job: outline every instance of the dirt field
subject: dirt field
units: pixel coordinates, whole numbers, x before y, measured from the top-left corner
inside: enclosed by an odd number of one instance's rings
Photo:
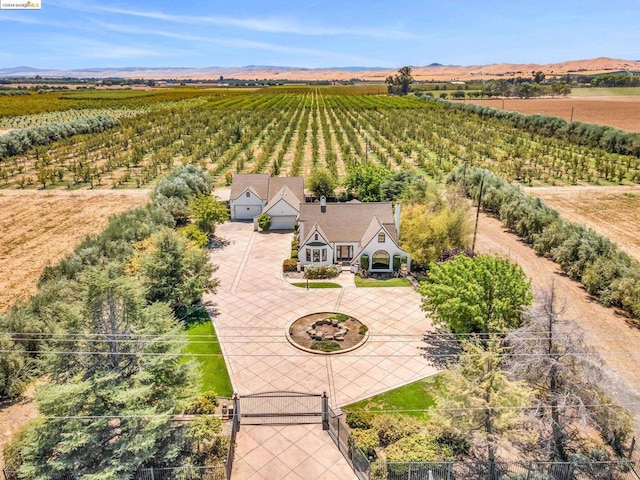
[[[548,205],[558,210],[564,219],[572,222],[585,225],[616,242],[624,251],[633,256],[640,259],[640,203],[640,185],[633,187],[619,186],[607,187],[591,186],[547,187],[524,188],[526,192],[539,197]]]
[[[573,106],[573,120],[590,123],[612,126],[630,132],[640,132],[640,96],[630,96],[624,97],[619,96],[615,97],[556,98],[526,99],[504,99],[504,109],[529,114],[535,113],[553,116],[557,116],[569,121],[571,116],[571,111]],[[482,100],[476,99],[467,99],[466,102],[484,105],[499,109],[503,109],[503,99]]]
[[[636,346],[640,343],[640,329],[629,324],[626,318],[618,314],[612,309],[603,307],[589,296],[580,284],[569,279],[559,271],[559,267],[549,260],[537,256],[531,248],[520,241],[515,235],[505,231],[499,220],[482,214],[479,222],[477,250],[483,253],[496,253],[510,258],[519,264],[532,280],[534,290],[548,286],[554,279],[561,299],[565,298],[568,306],[563,318],[571,320],[585,330],[587,343],[600,353],[605,363],[605,370],[611,378],[605,388],[620,402],[625,404],[633,416],[636,435],[640,434],[640,355]]]
[[[90,234],[98,233],[106,224],[108,217],[144,204],[148,201],[149,191],[143,190],[122,191],[112,190],[91,191],[87,190],[73,192],[59,191],[15,191],[1,190],[0,195],[0,311],[4,311],[19,297],[27,297],[35,292],[36,283],[40,274],[46,265],[53,264],[65,255],[71,252],[80,241]]]
[[[37,417],[37,408],[34,399],[36,384],[34,382],[25,392],[23,396],[17,402],[10,404],[0,404],[0,453],[1,453],[5,445],[10,442],[12,435],[18,431],[24,425]],[[4,459],[2,454],[0,454],[0,471],[4,468]]]

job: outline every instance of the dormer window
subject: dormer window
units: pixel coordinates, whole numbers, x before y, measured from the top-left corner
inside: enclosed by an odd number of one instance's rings
[[[250,193],[248,190],[245,195],[247,196],[245,197],[250,197]]]
[[[378,234],[378,243],[385,243],[386,239],[385,233],[382,232]]]

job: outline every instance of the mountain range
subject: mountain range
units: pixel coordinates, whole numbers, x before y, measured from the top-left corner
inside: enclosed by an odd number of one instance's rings
[[[221,77],[245,80],[263,79],[274,80],[310,81],[349,80],[355,78],[368,81],[383,81],[388,76],[396,73],[396,68],[369,67],[303,68],[280,66],[251,65],[242,67],[177,68],[169,67],[152,68],[138,67],[88,68],[68,70],[42,69],[24,66],[0,68],[0,77],[34,77],[38,75],[45,78],[127,78],[192,80],[217,80]],[[640,72],[640,61],[635,61],[601,57],[592,59],[569,61],[544,65],[531,63],[523,64],[505,63],[465,66],[434,63],[424,66],[413,66],[413,75],[416,80],[459,81],[478,79],[489,79],[531,76],[533,71],[541,71],[548,76],[560,76],[568,74],[596,74],[621,71]]]

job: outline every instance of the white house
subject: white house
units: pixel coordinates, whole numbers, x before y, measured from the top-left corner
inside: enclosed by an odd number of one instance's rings
[[[271,229],[276,230],[293,229],[297,218],[301,202],[304,202],[304,183],[302,177],[271,177],[267,174],[236,174],[233,178],[230,197],[231,220],[252,220],[265,212],[272,218]]]
[[[300,205],[298,237],[300,241],[298,256],[301,265],[329,265],[336,264],[349,265],[355,268],[364,268],[371,272],[394,272],[394,258],[397,267],[401,263],[406,263],[409,269],[410,261],[408,254],[398,245],[398,238],[400,215],[400,206],[396,205],[395,214],[392,203],[387,202],[365,203],[355,202],[327,204],[324,199],[319,203]]]

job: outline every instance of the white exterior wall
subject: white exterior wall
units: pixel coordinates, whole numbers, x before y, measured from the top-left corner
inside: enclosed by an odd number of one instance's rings
[[[272,217],[272,225],[271,229],[293,229],[298,215],[298,210],[293,207],[283,200],[280,200],[267,211],[264,212]]]
[[[264,201],[255,195],[253,192],[249,191],[249,196],[247,197],[244,191],[238,198],[230,200],[230,212],[231,220],[251,220],[256,216],[259,216],[262,212],[262,208],[266,205],[266,201]],[[260,210],[256,215],[255,212],[258,205]],[[252,210],[247,210],[248,207]]]
[[[360,263],[360,255],[369,255],[369,271],[374,272],[393,272],[393,256],[405,256],[408,260],[407,268],[410,268],[410,260],[407,253],[398,247],[385,231],[385,242],[381,243],[378,242],[378,235],[376,235],[370,243],[359,253],[357,258],[353,261]],[[374,270],[372,269],[373,261],[373,254],[379,250],[385,250],[389,255],[389,269],[378,269]]]

